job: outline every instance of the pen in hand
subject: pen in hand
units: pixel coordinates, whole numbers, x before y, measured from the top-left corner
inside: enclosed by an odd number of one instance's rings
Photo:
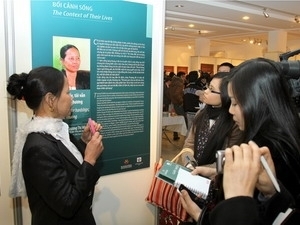
[[[272,182],[274,186],[278,193],[279,191],[280,193],[280,188],[278,183],[269,166],[267,163],[266,158],[265,160],[264,156],[261,156],[260,159],[261,162],[266,171]]]

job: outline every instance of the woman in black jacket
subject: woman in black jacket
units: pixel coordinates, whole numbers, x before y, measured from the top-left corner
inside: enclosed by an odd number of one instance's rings
[[[270,150],[275,167],[277,177],[293,196],[298,208],[300,205],[300,119],[294,102],[291,97],[291,89],[279,65],[271,60],[260,58],[249,60],[232,70],[233,73],[228,86],[228,91],[231,98],[231,106],[229,110],[240,129],[244,131],[244,142],[246,143],[251,140],[255,141],[258,146],[267,146]]]
[[[99,178],[99,173],[95,167],[96,161],[103,151],[102,136],[99,132],[93,133],[88,125],[84,128],[83,133],[79,141],[69,134],[68,125],[62,121],[66,117],[71,114],[72,98],[69,91],[68,80],[61,71],[51,67],[40,67],[32,70],[28,73],[14,74],[10,76],[7,87],[7,91],[16,99],[23,99],[29,108],[33,110],[33,118],[23,127],[18,128],[16,136],[16,142],[13,160],[12,181],[10,189],[10,197],[16,197],[20,196],[24,197],[28,196],[29,205],[32,215],[32,225],[63,225],[72,224],[77,225],[81,224],[90,225],[95,225],[95,221],[92,213],[92,204],[94,187]],[[93,120],[90,126],[94,126],[96,131],[100,131],[102,127]]]

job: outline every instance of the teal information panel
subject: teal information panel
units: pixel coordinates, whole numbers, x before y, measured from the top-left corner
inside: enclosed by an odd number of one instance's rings
[[[70,127],[70,132],[79,137],[89,117],[102,124],[103,128],[101,132],[103,136],[104,150],[96,165],[101,175],[106,175],[134,170],[149,167],[150,163],[150,112],[151,68],[152,28],[152,7],[149,5],[123,1],[95,1],[67,1],[31,0],[32,57],[33,67],[45,65],[51,65],[63,71],[67,76],[73,100],[72,115],[66,121]]]

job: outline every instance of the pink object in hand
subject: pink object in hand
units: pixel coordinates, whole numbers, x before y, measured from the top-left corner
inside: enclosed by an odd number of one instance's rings
[[[89,117],[88,122],[90,129],[92,135],[96,132],[95,127],[93,123],[91,117],[90,119]]]

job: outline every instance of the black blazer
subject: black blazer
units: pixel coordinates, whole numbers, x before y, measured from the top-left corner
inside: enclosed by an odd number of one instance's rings
[[[32,215],[32,225],[95,225],[95,221],[92,212],[92,204],[95,185],[100,176],[95,167],[84,161],[81,165],[77,160],[62,143],[50,135],[41,133],[30,133],[27,138],[23,149],[22,164],[22,169],[30,208]],[[83,143],[73,143],[83,152],[85,148]]]
[[[83,89],[90,89],[90,71],[84,70],[79,70],[77,71],[76,82],[76,90]],[[63,68],[62,72],[66,75],[66,72]]]
[[[77,71],[76,82],[76,89],[90,89],[90,72],[88,71],[83,70],[79,70]]]

